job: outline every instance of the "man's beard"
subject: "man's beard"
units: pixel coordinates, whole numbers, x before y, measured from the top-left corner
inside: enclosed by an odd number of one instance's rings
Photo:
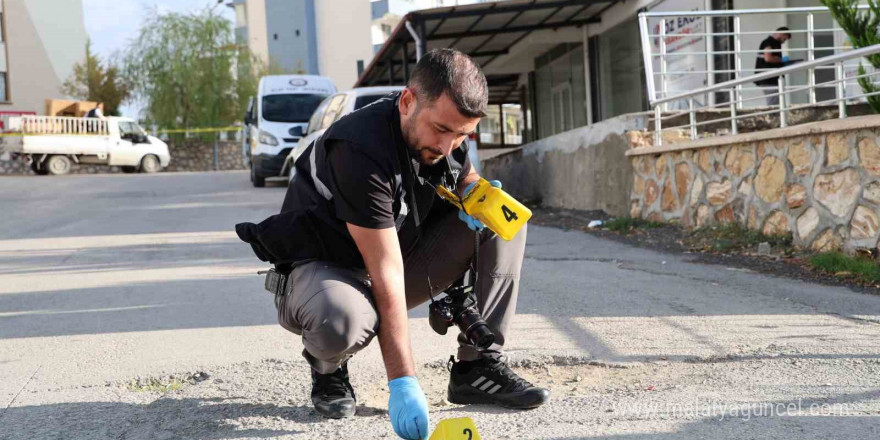
[[[420,109],[417,103],[417,107],[414,113],[405,123],[402,127],[402,134],[408,149],[417,159],[421,164],[430,165],[436,164],[443,159],[443,154],[431,147],[423,146],[419,146],[419,141],[416,136],[416,122]],[[424,152],[430,152],[434,158],[426,158]]]

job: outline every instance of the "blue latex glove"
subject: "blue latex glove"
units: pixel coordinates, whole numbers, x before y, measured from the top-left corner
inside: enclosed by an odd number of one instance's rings
[[[789,62],[790,58],[788,55],[783,55],[782,58],[782,62],[786,63]]]
[[[412,376],[403,376],[392,380],[388,383],[390,391],[389,406],[389,415],[394,432],[401,438],[412,440],[418,440],[427,439],[429,422],[428,409],[425,395],[420,387],[417,379]]]
[[[462,210],[460,210],[458,215],[460,220],[462,220],[469,228],[474,231],[481,231],[485,228],[484,224],[472,216],[467,214]],[[474,187],[477,182],[473,182],[465,188],[463,194],[466,195]],[[492,180],[488,182],[494,187],[501,188],[502,186],[501,182],[497,180]]]
[[[483,223],[472,216],[467,214],[461,209],[458,214],[459,219],[465,223],[471,231],[481,231],[486,227]]]

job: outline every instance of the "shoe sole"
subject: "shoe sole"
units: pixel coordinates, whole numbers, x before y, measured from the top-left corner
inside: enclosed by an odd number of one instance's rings
[[[332,419],[340,419],[344,418],[353,417],[356,413],[356,402],[353,400],[352,405],[350,412],[346,411],[341,408],[328,408],[323,410],[319,407],[318,403],[313,401],[313,407],[315,411],[321,416],[325,418]]]
[[[354,410],[349,414],[335,414],[325,413],[315,408],[316,413],[325,418],[332,419],[340,419],[347,418],[355,416],[356,410]]]
[[[355,413],[353,412],[350,414],[335,415],[325,414],[320,411],[319,412],[316,408],[315,412],[320,416],[326,419],[334,419],[332,420],[346,419],[350,417],[354,417]]]
[[[508,399],[503,399],[498,396],[489,395],[483,392],[474,392],[468,387],[463,387],[456,390],[449,386],[448,391],[447,400],[452,403],[459,404],[489,404],[498,405],[510,409],[533,409],[541,406],[549,400],[549,392],[539,395],[535,395],[535,401],[524,403],[512,402],[509,400],[520,399],[529,395],[528,392],[513,395]]]

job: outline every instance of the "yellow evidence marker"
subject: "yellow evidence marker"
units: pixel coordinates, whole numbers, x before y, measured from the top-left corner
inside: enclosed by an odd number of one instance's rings
[[[441,185],[436,187],[436,193],[467,214],[471,215],[505,240],[510,241],[532,216],[532,212],[530,210],[501,189],[493,186],[485,179],[481,178],[459,203],[459,197]]]
[[[472,419],[464,417],[443,420],[439,422],[429,440],[482,440]]]

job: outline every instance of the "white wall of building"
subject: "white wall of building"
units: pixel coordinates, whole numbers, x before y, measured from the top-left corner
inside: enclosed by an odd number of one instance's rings
[[[744,34],[741,38],[742,50],[757,50],[761,42],[769,36],[776,28],[787,25],[786,15],[782,14],[757,14],[741,20],[741,30]],[[784,8],[788,6],[786,0],[763,0],[759,2],[752,0],[734,0],[734,9],[741,9],[772,8]],[[743,54],[743,67],[747,66],[754,67],[754,61],[757,55],[754,53]],[[746,34],[749,32],[766,32],[755,34]]]
[[[382,45],[390,36],[390,35],[401,20],[402,16],[392,13],[388,13],[383,17],[372,21],[371,26],[371,41],[373,45]]]
[[[245,13],[247,22],[248,46],[253,53],[267,66],[270,60],[269,55],[266,14],[265,0],[247,0],[246,4]]]
[[[74,64],[84,61],[87,38],[84,24],[82,2],[75,0],[5,0],[4,18],[7,54],[6,67],[8,75],[9,89],[8,102],[0,103],[0,111],[31,111],[42,115],[45,111],[45,100],[61,97],[61,84],[72,75]]]
[[[43,46],[50,60],[56,76],[63,79],[68,77],[74,65],[85,60],[85,42],[82,38],[85,34],[82,2],[74,0],[28,0],[23,2],[35,28],[40,37]]]
[[[332,78],[337,88],[342,90],[352,88],[357,79],[357,61],[362,59],[365,65],[369,63],[373,56],[371,40],[371,11],[369,2],[362,0],[320,0],[315,2],[319,70],[320,74]]]

